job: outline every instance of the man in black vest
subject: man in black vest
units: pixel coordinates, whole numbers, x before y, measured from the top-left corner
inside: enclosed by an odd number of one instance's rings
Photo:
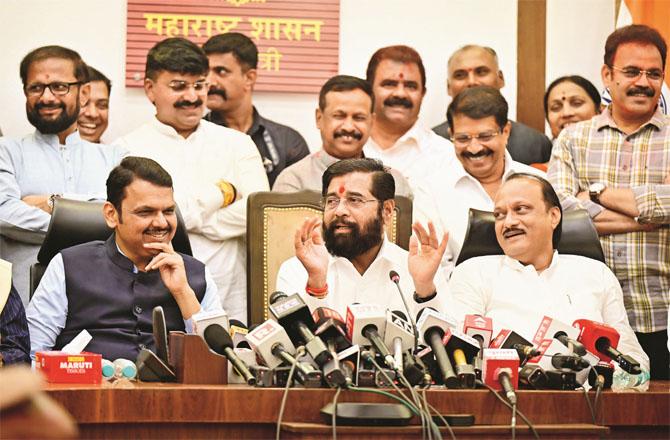
[[[177,223],[171,176],[154,160],[127,156],[110,174],[107,180],[107,201],[102,209],[105,219],[114,232],[106,242],[96,241],[62,250],[50,263],[27,309],[27,314],[31,338],[31,352],[60,349],[85,329],[94,337],[85,349],[111,360],[122,358],[135,360],[141,348],[153,348],[152,311],[155,306],[163,306],[168,330],[190,331],[191,322],[199,313],[221,310],[220,302],[215,284],[204,264],[192,257],[174,252],[171,243]]]

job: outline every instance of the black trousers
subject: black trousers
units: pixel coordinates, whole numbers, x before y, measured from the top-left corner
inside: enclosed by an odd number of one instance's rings
[[[670,380],[670,353],[667,346],[668,338],[667,330],[648,333],[636,333],[637,338],[641,346],[648,356],[650,360],[650,374],[652,380]]]

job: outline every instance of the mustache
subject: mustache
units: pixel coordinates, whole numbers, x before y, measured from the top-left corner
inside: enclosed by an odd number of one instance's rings
[[[350,131],[346,130],[339,130],[334,133],[334,138],[336,139],[340,137],[346,136],[350,136],[357,140],[361,140],[362,138],[362,134],[358,131],[354,130]]]
[[[643,94],[647,97],[653,97],[655,92],[652,88],[648,87],[639,86],[635,86],[631,88],[626,92],[626,96],[631,96],[639,94]]]
[[[506,228],[503,232],[503,237],[507,237],[509,234],[516,233],[524,233],[526,232],[518,228]]]
[[[385,100],[383,104],[386,106],[402,106],[406,108],[411,109],[413,106],[413,104],[409,99],[400,97],[390,97]]]
[[[47,103],[39,102],[35,104],[34,108],[37,112],[38,111],[43,108],[58,108],[65,109],[65,104],[61,102],[59,103]]]
[[[155,233],[161,233],[165,232],[169,233],[172,231],[172,227],[168,225],[168,227],[164,228],[148,228],[144,230],[144,233],[152,234]]]
[[[217,95],[221,97],[225,100],[227,100],[227,95],[224,89],[220,89],[212,87],[211,86],[208,92],[208,96],[215,95]]]
[[[493,151],[487,148],[483,148],[483,149],[475,153],[472,153],[468,151],[465,151],[460,155],[466,158],[477,158],[485,156],[493,155]]]
[[[175,103],[174,106],[176,108],[181,108],[194,106],[195,107],[199,107],[203,105],[203,103],[202,99],[198,98],[197,100],[193,101],[181,100]]]

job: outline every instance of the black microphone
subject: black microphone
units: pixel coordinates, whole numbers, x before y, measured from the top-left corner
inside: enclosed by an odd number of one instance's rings
[[[454,327],[447,319],[434,310],[429,308],[425,308],[419,311],[417,318],[417,326],[420,330],[424,341],[431,347],[439,368],[439,372],[443,379],[443,383],[449,388],[460,388],[460,381],[456,375],[442,340],[445,333],[450,327]]]
[[[553,337],[558,340],[567,347],[572,347],[572,351],[576,354],[580,356],[586,356],[586,349],[584,345],[580,342],[574,339],[569,337],[565,331],[558,330],[560,331],[556,331]]]
[[[255,377],[250,371],[248,367],[237,355],[233,349],[233,343],[232,339],[226,330],[220,324],[211,324],[204,330],[204,338],[210,348],[215,352],[227,358],[232,363],[236,370],[245,380],[248,385],[255,385],[256,381]]]
[[[380,333],[384,333],[386,325],[386,313],[382,308],[376,305],[352,304],[347,307],[347,315],[346,320],[348,337],[354,343],[362,346],[367,344],[368,341],[373,345],[378,353],[383,357],[384,361],[390,368],[394,368],[394,360]]]
[[[300,341],[304,341],[306,350],[319,366],[322,367],[333,357],[323,341],[319,337],[314,335],[312,328],[316,326],[308,307],[302,298],[297,293],[289,296],[282,292],[277,291],[270,295],[269,302],[270,302],[269,309],[278,322],[284,327],[292,342],[297,345]]]
[[[251,349],[250,345],[246,339],[246,335],[248,334],[249,330],[245,324],[238,320],[234,319],[229,319],[229,331],[234,344],[234,348],[246,348]]]
[[[417,349],[419,337],[419,333],[415,322],[399,283],[400,279],[399,275],[396,271],[392,270],[389,273],[389,278],[396,286],[406,312],[413,330],[414,336],[414,349]]]

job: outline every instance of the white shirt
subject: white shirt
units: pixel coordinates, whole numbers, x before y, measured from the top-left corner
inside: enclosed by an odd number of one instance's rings
[[[326,307],[336,310],[342,317],[346,316],[347,305],[354,303],[376,304],[390,310],[398,310],[406,313],[396,285],[389,279],[389,271],[394,270],[400,275],[400,285],[414,319],[420,309],[429,306],[441,312],[445,311],[444,303],[448,286],[440,271],[436,274],[434,282],[437,290],[436,298],[418,304],[413,298],[415,289],[408,267],[408,252],[385,239],[379,253],[362,276],[347,258],[330,256],[327,278],[329,292],[325,298],[319,299],[307,294],[305,290],[308,278],[307,271],[297,257],[293,257],[284,262],[279,269],[277,280],[277,290],[290,294],[299,293],[312,311],[319,307]]]
[[[246,283],[246,197],[253,192],[270,190],[267,179],[257,148],[250,137],[243,133],[205,121],[200,122],[197,129],[185,139],[171,127],[154,119],[114,142],[126,148],[133,154],[154,159],[172,175],[175,192],[175,198],[185,222],[194,255],[208,266],[217,285],[222,304],[230,317],[245,322],[247,318]],[[223,197],[217,185],[221,179],[233,184],[243,198],[222,209]]]
[[[480,314],[493,319],[494,337],[502,329],[512,329],[531,342],[544,315],[549,316],[570,325],[577,319],[588,319],[606,324],[616,329],[620,335],[618,350],[635,358],[645,370],[649,371],[649,360],[639,343],[629,323],[623,301],[622,290],[615,276],[607,266],[596,260],[574,255],[560,255],[555,251],[550,266],[539,274],[532,265],[524,266],[518,261],[504,255],[486,256],[469,259],[456,267],[450,280],[450,289],[447,301],[451,314],[462,322],[465,314]]]
[[[436,174],[443,173],[446,166],[456,160],[453,144],[448,140],[438,135],[418,121],[411,128],[398,139],[394,145],[384,150],[370,137],[365,145],[363,150],[366,157],[380,159],[384,164],[400,171],[407,178],[413,190],[425,180],[430,179]]]
[[[470,208],[487,211],[493,211],[494,203],[484,188],[478,180],[467,172],[459,160],[455,160],[447,170],[426,183],[426,192],[432,199],[436,212],[434,220],[438,228],[449,232],[448,248],[442,266],[448,279],[458,258],[466,235],[468,224],[468,213]],[[504,158],[504,169],[502,181],[512,174],[522,172],[547,177],[542,171],[513,160],[510,154],[506,150]]]

